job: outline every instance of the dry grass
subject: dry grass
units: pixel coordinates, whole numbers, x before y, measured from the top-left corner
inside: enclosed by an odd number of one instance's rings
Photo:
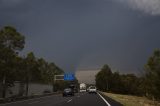
[[[103,92],[104,94],[113,99],[119,102],[125,106],[160,106],[160,103],[150,100],[145,97],[139,97],[135,96],[123,95],[117,94],[107,93]]]

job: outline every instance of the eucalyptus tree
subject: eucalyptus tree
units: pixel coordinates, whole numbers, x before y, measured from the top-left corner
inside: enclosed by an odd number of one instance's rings
[[[9,83],[13,81],[13,75],[15,75],[14,71],[13,70],[13,63],[15,58],[18,54],[18,52],[22,50],[24,48],[25,40],[24,36],[20,33],[13,27],[9,26],[6,26],[0,30],[0,79],[3,84],[3,96],[5,99],[5,94],[7,86],[7,83]]]
[[[101,70],[101,71],[96,74],[96,85],[98,88],[99,89],[104,91],[108,91],[112,89],[109,88],[111,88],[112,78],[112,72],[109,66],[107,64],[103,66]]]
[[[160,99],[160,50],[157,49],[157,51],[156,49],[151,57],[149,57],[147,64],[145,66],[146,75],[145,76],[145,88],[147,89],[145,89],[149,97],[150,96],[151,96],[155,98]]]
[[[33,79],[36,74],[35,75],[35,71],[37,71],[36,62],[36,58],[33,52],[29,52],[31,53],[28,53],[26,58],[24,60],[25,68],[27,68],[23,71],[25,71],[25,77],[24,75],[26,86],[26,96],[28,96],[28,90],[29,82],[32,81],[33,81]]]

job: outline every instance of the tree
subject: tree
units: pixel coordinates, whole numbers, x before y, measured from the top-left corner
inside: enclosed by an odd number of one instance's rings
[[[10,26],[6,26],[0,30],[0,83],[3,83],[3,98],[5,97],[5,93],[8,86],[10,86],[14,84],[14,81],[20,81],[22,86],[22,88],[24,88],[24,84],[26,84],[26,95],[28,95],[28,88],[29,82],[31,82],[53,84],[54,75],[64,73],[62,69],[61,69],[53,63],[50,63],[46,61],[42,58],[39,59],[35,57],[33,52],[28,53],[26,57],[21,57],[18,55],[20,51],[24,48],[25,40],[24,36],[18,32],[17,31],[16,29]],[[23,93],[23,89],[22,92],[20,94],[22,97]]]
[[[133,74],[123,74],[125,75],[121,75],[121,80],[120,78],[121,82],[122,89],[121,93],[125,94],[129,94],[136,95],[140,92],[138,92],[138,88],[139,84],[138,86],[139,82],[139,79]]]
[[[154,98],[160,99],[160,50],[155,50],[153,54],[148,60],[147,64],[145,66],[146,76],[145,74],[146,89],[148,96],[150,96]]]
[[[119,72],[114,72],[112,76],[112,89],[111,87],[112,92],[118,93],[122,93],[123,89],[123,85],[122,87],[123,84],[121,80],[121,74],[120,76]]]
[[[35,77],[32,77],[37,75],[36,72],[37,71],[36,68],[36,59],[33,53],[34,52],[29,52],[31,53],[28,53],[26,58],[25,59],[26,70],[25,71],[25,75],[24,79],[25,77],[26,89],[26,96],[28,96],[28,90],[29,82]]]
[[[60,82],[54,83],[54,76],[57,75],[62,74],[65,72],[57,66],[52,62],[51,63],[47,62],[42,58],[41,58],[37,60],[38,66],[37,66],[39,70],[39,74],[40,72],[41,74],[39,78],[40,78],[39,82],[40,81],[43,83],[52,84],[53,86],[53,92],[54,90],[54,86],[57,86],[55,85],[60,86],[57,84],[59,84],[63,85],[62,81]]]
[[[105,65],[104,65],[100,72],[99,71],[96,75],[96,85],[98,89],[105,91],[109,91],[111,87],[112,73],[110,68],[107,64]]]
[[[62,70],[53,63],[50,63],[48,66],[48,70],[49,68],[48,72],[49,76],[48,74],[49,82],[51,82],[53,86],[53,93],[55,90],[55,86],[57,89],[61,89],[59,88],[63,89],[63,88],[66,83],[67,82],[59,81],[55,83],[54,79],[55,75],[59,75],[64,73],[63,70]],[[57,87],[58,85],[59,87],[60,88]]]
[[[125,94],[140,95],[141,93],[139,88],[142,80],[133,74],[121,74],[120,76],[119,72],[116,72],[112,73],[112,72],[108,65],[104,65],[101,70],[101,71],[97,73],[96,78],[96,85],[99,90],[112,92],[117,93]]]
[[[9,83],[13,82],[13,78],[12,80],[14,74],[16,74],[13,71],[13,63],[14,58],[18,55],[18,51],[22,50],[24,47],[24,36],[19,33],[16,29],[10,26],[7,26],[3,28],[0,31],[0,73],[1,77],[0,79],[3,83],[3,97],[5,97],[6,87],[7,89],[7,83]]]
[[[4,27],[1,31],[0,29],[0,43],[1,47],[6,48],[8,48],[15,52],[17,52],[23,49],[24,48],[25,40],[24,36],[18,32],[17,31],[14,27],[8,26]]]
[[[48,67],[48,62],[47,62],[42,58],[38,59],[37,60],[37,70],[38,68],[39,75],[36,76],[39,77],[35,80],[38,82],[45,83],[49,83],[49,78],[48,80],[49,74],[47,73]]]

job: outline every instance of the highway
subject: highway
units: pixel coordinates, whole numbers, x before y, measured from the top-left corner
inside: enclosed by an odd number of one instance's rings
[[[78,94],[75,94],[75,96],[69,97],[62,97],[62,95],[61,94],[38,98],[27,100],[20,101],[9,103],[4,104],[0,104],[0,106],[122,106],[122,105],[113,100],[109,98],[104,99],[99,93],[97,94],[80,93],[76,93]]]

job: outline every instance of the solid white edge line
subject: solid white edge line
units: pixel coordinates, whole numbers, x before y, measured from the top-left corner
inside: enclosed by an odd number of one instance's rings
[[[98,92],[98,94],[108,106],[112,106],[105,100],[107,99],[104,99]]]

